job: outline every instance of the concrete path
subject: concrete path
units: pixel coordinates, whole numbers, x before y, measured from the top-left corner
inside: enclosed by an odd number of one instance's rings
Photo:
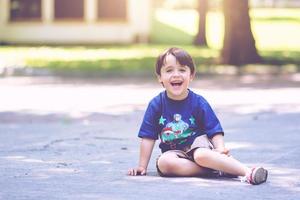
[[[160,152],[156,146],[150,163],[148,176],[140,177],[132,177],[126,176],[127,169],[137,165],[139,152],[139,140],[136,135],[148,101],[162,89],[154,80],[64,80],[57,78],[0,78],[0,198],[5,200],[36,199],[94,199],[105,200],[142,199],[146,200],[169,199],[206,199],[284,199],[295,200],[300,198],[300,74],[275,76],[256,76],[199,78],[193,82],[192,89],[206,98],[215,109],[225,130],[227,146],[235,157],[250,166],[265,166],[269,171],[270,175],[267,183],[257,186],[252,186],[234,179],[198,178],[162,178],[156,175],[155,160]]]

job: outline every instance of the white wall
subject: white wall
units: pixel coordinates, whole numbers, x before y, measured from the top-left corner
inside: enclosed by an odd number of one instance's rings
[[[75,22],[60,21],[62,22],[53,21],[53,10],[54,0],[42,0],[42,22],[9,22],[8,18],[9,0],[0,0],[0,41],[4,42],[19,43],[53,43],[55,44],[60,43],[64,44],[81,43],[91,44],[100,43],[129,43],[134,41],[138,36],[142,42],[146,40],[149,34],[150,28],[150,0],[128,0],[128,21],[124,22],[103,22],[97,21],[95,0],[85,0],[85,14],[83,22]]]

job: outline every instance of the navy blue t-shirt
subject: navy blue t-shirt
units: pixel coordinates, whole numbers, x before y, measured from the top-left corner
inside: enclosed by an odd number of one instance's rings
[[[219,133],[223,134],[223,130],[219,121],[208,102],[201,96],[189,90],[188,96],[183,100],[173,100],[168,97],[165,90],[151,100],[145,113],[144,118],[139,131],[138,136],[142,138],[148,138],[156,140],[160,138],[161,142],[159,146],[162,152],[170,150],[181,150],[192,144],[195,138],[201,135],[205,134],[210,138]]]

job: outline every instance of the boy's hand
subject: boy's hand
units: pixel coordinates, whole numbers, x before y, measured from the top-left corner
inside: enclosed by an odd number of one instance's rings
[[[213,150],[218,152],[222,154],[228,155],[229,157],[229,150],[225,148],[215,148],[217,149],[213,149]]]
[[[146,175],[146,169],[143,167],[136,167],[138,168],[133,168],[129,169],[127,174],[131,176],[144,175]]]

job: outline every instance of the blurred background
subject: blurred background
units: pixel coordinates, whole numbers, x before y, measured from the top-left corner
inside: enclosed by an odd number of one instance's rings
[[[4,77],[14,75],[23,76],[46,76],[50,75],[79,77],[136,76],[154,77],[153,71],[156,56],[165,49],[171,46],[178,46],[186,49],[194,57],[199,74],[206,74],[277,73],[294,73],[300,70],[300,1],[295,0],[174,0],[0,0],[0,75]]]

